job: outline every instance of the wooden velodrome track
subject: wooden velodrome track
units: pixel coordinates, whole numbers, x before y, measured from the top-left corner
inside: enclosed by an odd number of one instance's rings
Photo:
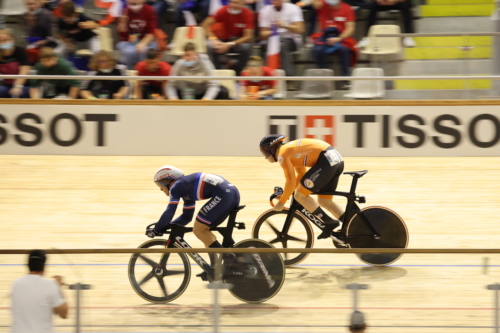
[[[246,222],[247,230],[235,230],[235,240],[249,238],[253,222],[268,206],[268,198],[273,186],[283,184],[282,172],[277,165],[271,165],[262,158],[192,157],[102,157],[80,156],[4,156],[0,157],[0,204],[1,248],[116,248],[135,247],[147,240],[144,231],[146,225],[157,220],[168,200],[151,181],[154,172],[161,165],[174,164],[188,173],[200,171],[221,174],[240,189],[243,204],[248,206],[238,215],[238,221]],[[422,254],[407,254],[391,267],[376,268],[363,265],[354,254],[312,254],[297,267],[287,269],[286,282],[278,295],[266,303],[254,305],[242,303],[225,291],[221,291],[222,305],[221,328],[223,332],[345,332],[352,303],[351,292],[342,288],[345,284],[354,282],[370,284],[370,290],[361,291],[359,304],[370,326],[369,332],[491,332],[493,321],[493,293],[484,286],[500,281],[500,255]],[[369,169],[369,173],[360,180],[357,193],[367,196],[367,204],[361,206],[380,205],[390,207],[405,219],[410,233],[410,248],[498,248],[500,204],[498,199],[500,178],[498,172],[499,158],[345,158],[347,171]],[[128,255],[50,255],[46,275],[62,274],[68,283],[82,282],[92,284],[94,289],[83,293],[83,332],[210,332],[212,294],[203,282],[194,276],[201,270],[193,265],[191,282],[186,292],[173,303],[161,305],[146,304],[131,288],[127,276]],[[26,273],[25,255],[0,255],[0,332],[9,332],[10,316],[8,294],[12,280]],[[57,332],[73,332],[74,314],[73,310],[68,320],[55,320]],[[351,180],[350,176],[342,176],[339,190],[347,190]],[[332,247],[330,240],[315,241],[315,248]],[[202,246],[192,234],[187,239],[194,248]],[[74,304],[73,291],[65,290],[70,305]],[[486,256],[490,267],[482,267]]]

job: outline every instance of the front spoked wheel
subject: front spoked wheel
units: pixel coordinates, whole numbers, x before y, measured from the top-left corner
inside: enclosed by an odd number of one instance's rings
[[[135,292],[141,297],[149,302],[160,303],[171,302],[180,296],[186,289],[190,281],[191,269],[188,257],[185,253],[154,253],[150,254],[133,254],[129,262],[128,273],[130,282]],[[168,240],[158,239],[145,242],[138,247],[141,248],[165,248]]]
[[[409,236],[408,230],[402,218],[390,209],[383,207],[366,207],[360,213],[355,215],[350,221],[347,227],[346,235],[354,237],[348,240],[350,248],[405,248],[408,246]],[[398,260],[403,254],[401,253],[363,253],[361,254],[356,254],[364,263],[376,266],[382,266],[391,264]],[[366,217],[380,236],[380,239],[375,239],[371,237],[361,237],[372,234],[362,215]]]
[[[275,211],[271,209],[263,213],[255,222],[252,233],[252,237],[265,240],[277,248],[312,248],[314,240],[312,227],[305,217],[297,211],[295,212],[288,231],[284,230],[286,218],[288,213],[288,209],[281,211]],[[306,253],[281,253],[286,266],[292,266],[297,264],[304,260],[310,254]]]
[[[224,279],[226,283],[230,283],[232,286],[229,290],[231,294],[242,301],[249,303],[262,303],[274,297],[280,291],[285,279],[285,266],[282,258],[279,253],[238,253],[234,262],[224,274]],[[257,248],[270,248],[274,248],[270,243],[257,239],[247,239],[236,244],[234,248]]]

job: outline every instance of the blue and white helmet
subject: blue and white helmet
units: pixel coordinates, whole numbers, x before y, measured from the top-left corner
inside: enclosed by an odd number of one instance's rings
[[[174,181],[183,176],[184,176],[184,172],[174,166],[166,165],[158,169],[154,177],[154,182],[159,186],[163,185],[167,185],[172,181]]]

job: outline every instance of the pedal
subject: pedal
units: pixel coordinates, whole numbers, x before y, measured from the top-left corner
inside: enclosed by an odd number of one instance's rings
[[[203,281],[208,281],[208,276],[207,272],[204,271],[196,275],[196,277],[200,277],[202,280]]]
[[[245,223],[241,222],[236,222],[235,225],[236,228],[242,230],[246,229]]]

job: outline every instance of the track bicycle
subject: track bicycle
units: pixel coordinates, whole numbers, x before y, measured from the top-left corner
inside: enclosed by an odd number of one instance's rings
[[[155,261],[150,255],[140,254],[133,254],[130,259],[128,269],[129,280],[135,292],[141,297],[149,302],[158,303],[170,302],[178,298],[186,289],[190,281],[191,273],[191,267],[188,256],[205,271],[210,282],[215,280],[215,273],[208,263],[197,253],[158,253]],[[283,259],[279,253],[235,253],[231,260],[225,259],[222,265],[221,276],[216,279],[231,284],[229,292],[239,300],[249,303],[259,303],[269,300],[279,292],[285,280],[285,268]],[[209,230],[220,232],[223,237],[222,246],[228,248],[274,248],[274,246],[262,240],[256,239],[246,239],[236,244],[232,237],[234,228],[245,229],[245,224],[241,222],[235,222],[237,213],[246,206],[239,206],[230,212],[226,227],[214,227]],[[154,239],[141,244],[138,248],[192,248],[184,239],[184,234],[192,232],[193,228],[176,225],[171,225],[171,229],[165,231],[164,234],[169,234],[169,239]],[[147,227],[146,231],[154,228],[155,222]],[[157,283],[147,283],[155,279]]]
[[[407,248],[409,239],[408,230],[405,223],[401,217],[393,211],[385,207],[375,206],[360,209],[356,203],[366,203],[365,197],[356,195],[357,181],[369,171],[343,172],[353,177],[350,192],[336,192],[320,191],[314,194],[332,195],[346,197],[347,201],[345,212],[339,219],[342,223],[341,234],[337,239],[332,236],[333,244],[338,248]],[[291,207],[280,211],[268,210],[258,217],[253,227],[252,237],[261,239],[266,235],[271,234],[273,238],[268,240],[269,244],[280,245],[284,248],[294,247],[313,248],[314,239],[311,223],[323,230],[324,223],[308,211],[291,196]],[[382,266],[392,264],[401,257],[403,253],[362,253],[357,255],[362,262],[375,266]],[[310,254],[306,253],[297,254],[285,253],[283,255],[286,266],[293,266],[304,260]],[[272,206],[274,199],[284,191],[279,187],[275,187],[275,193],[269,198]]]

